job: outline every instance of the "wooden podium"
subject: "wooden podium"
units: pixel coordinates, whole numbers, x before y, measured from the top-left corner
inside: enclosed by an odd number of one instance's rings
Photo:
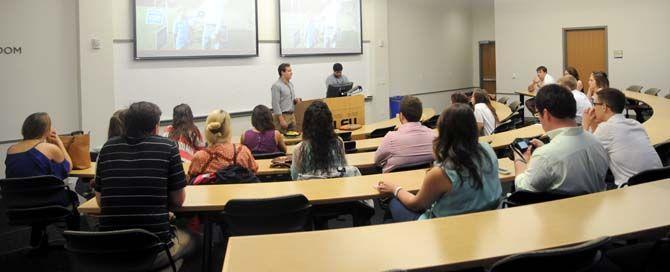
[[[343,125],[352,124],[356,124],[365,125],[365,99],[364,95],[354,95],[354,96],[331,98],[319,99],[327,104],[332,113],[334,122],[334,128],[337,129]],[[296,117],[296,123],[298,130],[301,130],[302,126],[303,117],[306,110],[315,100],[307,100],[309,101],[304,101],[296,105],[295,115]]]

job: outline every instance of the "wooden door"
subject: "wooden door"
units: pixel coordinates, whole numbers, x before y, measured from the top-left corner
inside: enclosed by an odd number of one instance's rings
[[[495,45],[494,41],[479,42],[480,52],[480,87],[485,90],[490,94],[496,94],[496,64]]]
[[[577,69],[585,89],[588,88],[588,79],[590,74],[594,71],[603,71],[607,72],[608,68],[607,55],[607,31],[606,27],[598,27],[595,28],[564,29],[564,69],[569,66],[575,67]]]

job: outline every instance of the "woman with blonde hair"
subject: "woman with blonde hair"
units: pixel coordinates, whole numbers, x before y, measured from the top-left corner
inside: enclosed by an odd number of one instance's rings
[[[204,132],[208,147],[195,153],[188,172],[190,177],[195,177],[202,174],[214,173],[223,168],[236,164],[248,169],[254,173],[258,172],[258,166],[252,155],[250,150],[245,146],[240,144],[238,145],[231,143],[231,117],[225,110],[215,110],[208,115]]]

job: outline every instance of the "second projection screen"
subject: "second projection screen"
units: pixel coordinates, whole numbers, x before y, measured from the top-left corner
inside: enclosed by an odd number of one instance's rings
[[[280,14],[281,56],[355,54],[362,54],[362,17],[360,0],[280,0]]]

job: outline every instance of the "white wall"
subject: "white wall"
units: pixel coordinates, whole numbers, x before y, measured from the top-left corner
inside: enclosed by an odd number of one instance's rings
[[[488,41],[495,40],[495,23],[494,0],[471,0],[472,10],[472,40],[473,56],[472,60],[473,68],[473,86],[480,86],[479,75],[480,77],[480,70],[479,41]]]
[[[552,1],[544,0],[497,0],[495,4],[495,32],[497,56],[497,81],[499,90],[512,91],[525,88],[535,74],[535,68],[541,65],[547,66],[550,74],[555,77],[560,75],[563,68],[563,46],[562,28],[593,26],[608,26],[608,49],[609,75],[612,86],[623,89],[630,85],[640,85],[661,88],[665,94],[670,87],[670,51],[667,46],[670,42],[670,0],[646,0],[636,1],[614,0],[591,0],[587,1],[575,0]],[[613,50],[624,50],[624,59],[613,59]],[[589,71],[578,71],[585,76]],[[514,73],[519,76],[515,79],[511,78]]]
[[[76,0],[45,1],[41,0],[3,0],[0,6],[0,47],[21,47],[21,54],[0,54],[0,115],[2,119],[0,123],[0,141],[15,140],[21,138],[21,127],[24,120],[29,114],[36,112],[46,112],[50,114],[54,127],[61,133],[69,132],[80,129],[77,61],[78,49],[77,45]]]
[[[389,57],[390,91],[392,95],[398,95],[472,87],[472,61],[473,57],[472,40],[472,26],[470,0],[412,0],[389,0],[388,16],[389,40]]]

